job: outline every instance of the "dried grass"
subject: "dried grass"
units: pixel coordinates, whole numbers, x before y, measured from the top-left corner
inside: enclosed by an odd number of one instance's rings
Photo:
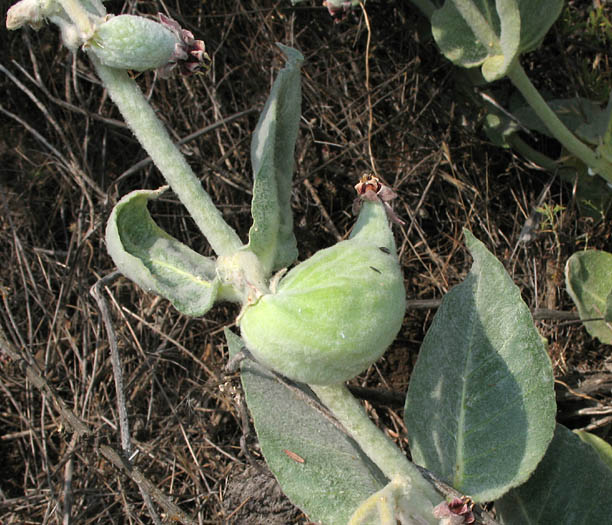
[[[0,33],[3,60],[0,147],[2,159],[0,206],[1,293],[0,388],[0,521],[3,525],[34,523],[274,523],[305,523],[305,518],[262,480],[262,490],[244,485],[252,475],[241,442],[239,382],[222,371],[227,355],[221,332],[236,315],[235,307],[218,307],[203,320],[181,317],[166,301],[146,294],[124,278],[110,278],[97,285],[99,304],[89,290],[115,270],[102,242],[105,220],[117,199],[134,188],[158,188],[164,181],[150,164],[133,168],[145,156],[101,88],[83,54],[75,59],[60,46],[55,30],[46,27],[39,32]],[[351,224],[352,186],[363,171],[371,169],[370,148],[378,171],[400,193],[395,207],[408,223],[398,234],[409,300],[438,299],[465,275],[471,262],[462,242],[461,228],[471,229],[506,265],[532,309],[571,310],[560,276],[564,260],[587,239],[590,247],[611,248],[609,227],[577,217],[570,189],[554,180],[543,199],[566,206],[558,225],[559,243],[552,234],[541,233],[532,243],[517,248],[519,233],[551,176],[486,142],[478,128],[482,116],[461,92],[463,79],[439,56],[415,10],[406,2],[367,2],[371,32],[368,89],[364,72],[368,29],[359,10],[343,23],[334,24],[324,9],[308,3],[292,8],[288,2],[225,1],[167,3],[170,14],[205,39],[214,60],[210,75],[161,81],[146,73],[137,79],[177,139],[206,131],[181,147],[229,223],[245,238],[250,224],[249,139],[274,76],[283,61],[275,41],[297,46],[305,55],[302,118],[293,204],[301,259],[344,236]],[[434,310],[416,301],[392,350],[355,384],[404,392],[417,350]],[[572,377],[596,372],[609,379],[603,367],[609,352],[588,339],[578,325],[550,319],[539,322],[559,376]],[[162,226],[200,252],[209,253],[206,244],[176,199],[168,197],[152,208]],[[371,410],[403,447],[406,443],[404,425],[393,407],[384,403]],[[135,4],[108,3],[109,11],[155,13],[158,4],[148,1]],[[110,354],[115,341],[124,385],[125,401],[118,400]],[[601,423],[603,416],[577,414],[585,405],[567,407],[567,421],[584,425]],[[601,388],[587,392],[597,402],[605,401]],[[259,457],[256,441],[249,435],[247,450]],[[112,334],[105,327],[100,305],[107,308]],[[130,428],[121,441],[121,410]],[[576,402],[576,396],[560,394],[560,401]],[[129,463],[117,453],[132,452]]]

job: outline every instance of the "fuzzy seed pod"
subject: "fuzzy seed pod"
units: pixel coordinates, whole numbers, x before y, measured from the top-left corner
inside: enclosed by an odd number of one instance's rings
[[[200,40],[195,40],[192,33],[181,28],[177,22],[160,14],[160,22],[134,15],[120,15],[111,18],[99,25],[93,37],[85,47],[93,52],[103,65],[114,68],[142,71],[158,69],[163,78],[167,76],[177,64],[186,73],[196,72],[209,58],[204,49],[204,43]]]
[[[405,293],[402,273],[397,259],[393,237],[382,202],[365,202],[350,239],[318,252],[309,259],[292,269],[280,282],[275,292],[263,295],[255,305],[246,308],[240,322],[241,333],[247,347],[256,359],[270,368],[296,381],[320,385],[336,384],[349,380],[364,370],[381,356],[394,339],[401,326],[405,310]]]

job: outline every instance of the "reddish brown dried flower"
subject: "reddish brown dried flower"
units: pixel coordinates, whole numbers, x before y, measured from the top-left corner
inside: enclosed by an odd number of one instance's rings
[[[441,524],[446,525],[456,525],[471,524],[475,522],[475,518],[472,511],[473,507],[473,504],[469,498],[466,497],[462,498],[455,498],[449,502],[445,501],[436,506],[433,510],[433,516],[441,520]]]
[[[389,203],[392,199],[396,198],[397,194],[389,187],[382,183],[378,177],[371,173],[367,173],[361,176],[360,182],[355,185],[358,196],[353,203],[353,213],[357,215],[362,201],[364,200],[376,202],[377,201],[382,203],[390,221],[401,225],[405,224],[394,212]]]
[[[205,43],[201,40],[196,40],[190,31],[182,28],[177,22],[161,13],[158,14],[161,24],[174,33],[179,41],[175,46],[174,52],[168,63],[164,66],[158,69],[158,74],[163,78],[167,78],[176,67],[182,75],[190,75],[203,69],[207,69],[211,60],[205,49]]]

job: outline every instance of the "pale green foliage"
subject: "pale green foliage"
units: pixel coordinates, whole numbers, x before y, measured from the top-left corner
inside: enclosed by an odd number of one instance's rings
[[[147,207],[147,201],[158,198],[165,188],[155,191],[141,190],[134,191],[124,197],[115,207],[107,224],[106,235],[107,250],[120,271],[148,292],[154,292],[170,300],[177,309],[186,314],[195,316],[202,315],[210,309],[217,296],[220,280],[216,277],[215,262],[195,252],[160,229],[150,216]]]
[[[609,523],[612,515],[612,470],[606,466],[594,449],[565,427],[557,425],[553,439],[542,461],[529,481],[520,487],[511,491],[494,504],[504,525],[523,525],[527,524],[548,525],[603,525]]]
[[[589,444],[598,454],[600,458],[612,472],[612,445],[611,445],[598,436],[589,432],[582,430],[575,430],[576,435],[578,435],[582,441]]]
[[[537,46],[560,13],[563,5],[563,0],[446,0],[442,8],[434,12],[431,20],[433,35],[443,54],[454,63],[463,67],[474,67],[482,65],[484,78],[491,81],[502,77],[519,54],[529,51]]]
[[[424,521],[424,517],[414,513],[415,509],[419,509],[423,506],[413,501],[413,487],[405,483],[400,479],[393,479],[384,488],[373,494],[361,504],[352,515],[348,525],[391,525],[438,524],[439,520],[430,513],[428,521]]]
[[[465,232],[467,244],[474,259],[474,265],[465,280],[446,294],[421,347],[416,365],[411,377],[406,403],[406,421],[411,449],[414,460],[448,481],[457,489],[479,501],[486,501],[500,496],[529,477],[544,454],[553,434],[555,409],[552,368],[540,336],[535,328],[528,308],[500,262],[470,232]]]
[[[565,273],[567,290],[577,307],[578,311],[586,329],[590,335],[597,338],[603,343],[612,344],[612,323],[605,320],[608,309],[609,296],[612,292],[612,254],[602,251],[588,250],[572,254],[566,264]]]
[[[249,232],[249,249],[257,254],[268,273],[290,265],[297,259],[296,240],[293,231],[293,223],[291,205],[292,178],[294,169],[294,152],[301,112],[301,88],[300,69],[303,59],[299,52],[286,46],[278,45],[288,57],[286,67],[280,71],[275,81],[254,133],[251,145],[251,160],[254,177],[252,207],[253,224]]]
[[[271,470],[277,478],[284,492],[292,502],[306,512],[311,520],[329,525],[346,525],[351,515],[361,502],[385,486],[386,481],[382,473],[361,451],[354,441],[325,415],[315,408],[316,400],[308,389],[293,389],[280,382],[267,370],[256,362],[244,360],[241,369],[241,380],[262,451]],[[225,333],[231,356],[239,351],[244,344],[237,335],[226,329]],[[286,451],[297,455],[304,463],[291,458]]]

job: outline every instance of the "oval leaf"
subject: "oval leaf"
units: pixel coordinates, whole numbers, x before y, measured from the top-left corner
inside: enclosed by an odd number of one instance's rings
[[[296,387],[290,388],[261,366],[250,360],[243,360],[241,370],[241,377],[246,399],[266,462],[291,501],[305,512],[311,520],[331,525],[345,525],[362,502],[387,484],[385,477],[361,451],[357,444],[335,425],[329,417],[315,407],[317,402],[310,392]],[[226,328],[225,334],[232,355],[243,347],[242,339]]]
[[[512,525],[536,524],[541,525],[576,525],[609,523],[612,515],[612,472],[600,459],[598,455],[589,444],[582,442],[579,437],[565,427],[557,425],[554,438],[544,458],[529,481],[520,487],[512,491],[494,504],[505,525]]]
[[[254,176],[253,196],[251,208],[253,219],[253,224],[249,232],[249,249],[257,255],[268,273],[290,265],[297,257],[296,239],[293,233],[293,221],[290,201],[294,163],[294,152],[301,112],[301,94],[300,71],[303,57],[297,50],[278,44],[288,57],[285,68],[280,71],[274,83],[254,133],[251,146],[251,159]]]
[[[567,290],[577,307],[581,319],[586,329],[590,335],[597,338],[605,344],[612,344],[612,323],[604,321],[607,310],[608,298],[612,290],[612,254],[603,251],[589,250],[575,253],[568,259],[565,270],[566,284]]]
[[[433,35],[443,54],[456,65],[469,68],[479,66],[490,60],[483,68],[483,75],[489,80],[501,78],[519,54],[529,51],[537,47],[560,13],[563,6],[563,0],[540,0],[536,2],[532,0],[446,0],[443,7],[434,12],[431,21]]]
[[[405,415],[412,455],[415,461],[445,479],[458,490],[473,497],[478,502],[496,498],[528,478],[544,454],[554,430],[555,404],[552,368],[540,336],[535,328],[528,308],[502,265],[473,235],[466,231],[466,242],[474,260],[473,268],[464,281],[446,294],[422,345],[410,382],[406,403]]]
[[[200,316],[207,312],[213,304],[218,292],[219,282],[216,276],[214,261],[197,253],[169,235],[156,225],[148,212],[147,205],[149,200],[158,198],[168,187],[164,187],[157,190],[140,190],[134,191],[123,197],[114,208],[107,224],[106,235],[107,250],[120,271],[148,292],[154,292],[169,300],[180,312],[193,316]]]

